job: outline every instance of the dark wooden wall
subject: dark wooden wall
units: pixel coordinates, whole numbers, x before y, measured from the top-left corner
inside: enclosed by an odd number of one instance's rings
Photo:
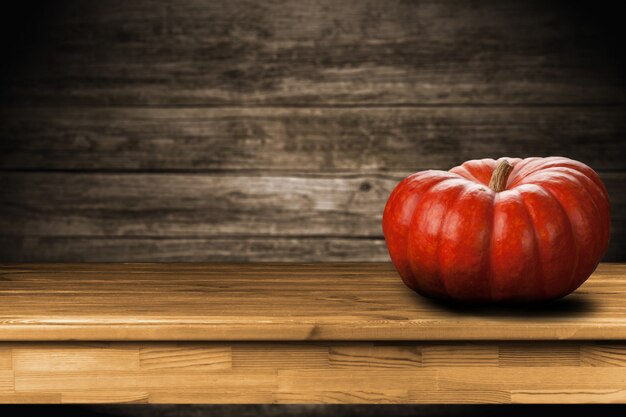
[[[55,1],[54,12],[25,27],[27,48],[14,47],[3,74],[0,116],[0,261],[255,261],[388,260],[380,224],[384,202],[395,184],[408,173],[423,169],[447,169],[469,158],[562,155],[582,160],[597,170],[607,185],[613,204],[612,241],[606,260],[626,260],[626,96],[621,47],[605,20],[618,11],[594,12],[596,3],[572,11],[566,3],[497,0],[375,1],[347,0],[245,1],[211,0]]]

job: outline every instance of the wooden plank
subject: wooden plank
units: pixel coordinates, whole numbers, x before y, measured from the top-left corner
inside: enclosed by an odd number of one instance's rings
[[[427,388],[434,390],[438,388],[438,369],[425,368],[413,369],[350,369],[337,368],[333,369],[299,370],[277,370],[277,390],[280,394],[289,393],[301,393],[299,402],[306,403],[305,397],[313,393],[319,392],[350,393],[360,393],[373,396],[378,399],[389,390],[393,396],[411,389],[416,390]]]
[[[277,402],[274,392],[270,391],[255,390],[245,391],[240,390],[222,391],[188,388],[184,390],[154,390],[149,393],[149,403],[156,404],[229,404],[272,404]]]
[[[288,390],[282,391],[275,394],[276,402],[287,404],[318,403],[327,404],[364,404],[368,403],[383,404],[405,404],[409,402],[408,390],[402,389],[370,389],[364,390],[354,387],[350,390],[331,389],[327,390],[321,389],[296,389],[292,391]],[[323,385],[326,381],[322,380],[319,384]],[[427,394],[435,394],[432,391]],[[349,384],[349,382],[341,381],[344,383]]]
[[[11,393],[14,389],[14,374],[12,370],[0,370],[0,395],[6,395]]]
[[[74,392],[107,391],[113,387],[117,390],[132,390],[140,387],[145,390],[154,389],[158,390],[175,389],[192,389],[233,391],[257,389],[265,391],[274,389],[276,382],[276,375],[269,373],[258,373],[229,371],[229,373],[199,371],[184,373],[176,371],[148,371],[136,372],[128,371],[108,372],[92,371],[88,374],[84,373],[23,373],[15,374],[15,391],[44,392],[54,392],[61,385],[66,390]]]
[[[626,149],[621,140],[626,136],[626,108],[562,107],[507,107],[348,108],[140,108],[2,108],[0,131],[0,168],[38,170],[166,170],[189,171],[199,170],[332,171],[357,171],[361,173],[381,171],[413,171],[423,169],[448,169],[469,159],[501,156],[547,156],[557,154],[580,160],[601,171],[622,170]]]
[[[274,260],[326,260],[322,254],[348,255],[343,260],[357,261],[369,256],[378,261],[387,260],[383,245],[381,223],[383,208],[392,189],[407,173],[355,174],[263,175],[243,174],[181,174],[49,173],[13,172],[0,174],[3,191],[0,195],[0,235],[17,244],[1,245],[0,258],[10,260],[77,260],[70,257],[83,250],[82,260],[156,260],[154,252],[145,255],[146,250],[162,247],[163,255],[174,250],[173,260],[194,258],[198,260],[255,260],[267,255]],[[626,242],[626,172],[604,172],[600,174],[606,184],[612,201],[611,247],[605,260],[621,260]],[[259,238],[286,238],[338,238],[338,247],[334,248],[335,241],[304,243],[318,251],[299,259],[301,249],[292,249],[293,241],[267,241],[258,246]],[[134,237],[149,245],[133,255],[117,252],[137,241],[115,240],[119,237]],[[49,238],[50,247],[41,249],[32,246],[31,237]],[[175,238],[173,242],[153,242],[146,238]],[[241,237],[253,240],[225,242],[219,238],[236,239]],[[378,241],[357,242],[341,240],[364,238]],[[288,252],[285,256],[270,253],[275,248]],[[62,239],[79,237],[84,239],[72,243]],[[77,246],[80,242],[94,244],[94,250],[87,246]],[[97,242],[86,238],[109,238]],[[105,252],[90,256],[101,247]],[[218,237],[217,241],[195,240]],[[67,247],[52,247],[67,242]],[[238,254],[237,249],[241,247],[244,255]]]
[[[445,390],[429,391],[425,389],[421,390],[408,390],[408,403],[425,404],[507,404],[511,402],[511,393],[504,390],[473,390],[469,389],[459,390]]]
[[[626,348],[621,344],[597,343],[599,344],[589,344],[581,348],[581,362],[583,366],[606,367],[626,367]]]
[[[246,235],[313,236],[382,236],[381,219],[384,205],[389,194],[402,176],[388,174],[366,175],[352,174],[325,176],[284,176],[184,174],[85,174],[77,175],[69,173],[1,173],[0,178],[4,190],[0,198],[0,229],[3,235],[68,236],[106,236],[117,235],[134,236],[193,237]]]
[[[31,392],[20,393],[12,392],[4,392],[0,391],[0,404],[57,404],[61,403],[61,395],[59,394],[29,393]]]
[[[122,237],[22,237],[18,236],[4,237],[0,236],[0,261],[23,262],[340,262],[344,261],[361,262],[375,262],[390,261],[383,237],[367,239],[327,237],[323,238],[275,237],[197,238],[144,238]]]
[[[61,404],[91,404],[96,403],[103,404],[110,403],[119,404],[136,403],[140,404],[149,402],[149,394],[144,392],[133,390],[108,390],[98,392],[70,391],[61,393]]]
[[[540,404],[595,404],[626,403],[626,390],[616,389],[603,389],[569,390],[566,392],[555,390],[515,390],[511,392],[511,401],[515,403]]]
[[[558,302],[533,308],[511,309],[493,307],[471,308],[450,308],[417,295],[405,287],[390,263],[289,264],[285,263],[239,264],[51,264],[36,263],[32,264],[2,264],[0,270],[0,341],[147,341],[292,341],[409,341],[446,340],[460,342],[476,340],[528,340],[532,341],[593,340],[626,340],[626,266],[622,264],[602,264],[578,291]],[[469,369],[472,360],[497,367],[502,359],[496,351],[477,352],[473,345],[422,350],[421,362],[438,366],[443,360],[452,361],[455,357]],[[378,347],[368,356],[372,361],[387,348]],[[403,360],[418,361],[414,352]],[[606,285],[607,281],[614,283],[612,290]]]
[[[492,345],[487,346],[474,344],[452,344],[446,345],[423,346],[422,350],[422,362],[425,367],[443,367],[454,366],[479,367],[487,367],[498,366],[499,362],[498,346]]]
[[[524,342],[525,343],[513,343],[503,344],[499,346],[499,366],[504,367],[548,367],[571,366],[579,366],[581,362],[580,346],[576,344],[560,343],[551,343],[553,344]]]
[[[12,350],[9,348],[0,347],[0,370],[11,370],[13,369],[12,362]]]
[[[523,391],[539,389],[564,392],[573,391],[600,390],[614,390],[623,388],[626,380],[626,369],[617,367],[607,368],[572,367],[565,366],[544,368],[530,367],[501,368],[479,367],[443,367],[438,370],[438,389],[460,390],[464,389],[477,390],[498,390],[511,391],[516,390]]]
[[[384,238],[378,237],[365,239],[359,238],[336,238],[332,237],[314,238],[249,237],[221,238],[145,238],[111,237],[40,237],[0,236],[0,262],[211,262],[385,262],[390,260]],[[626,251],[626,240],[621,240],[622,231],[626,229],[621,221],[618,225],[614,222],[612,226],[613,238],[604,260],[608,262],[623,260],[623,255]]]
[[[359,344],[341,345],[331,346],[329,353],[329,367],[334,368],[357,369],[369,369],[373,368],[380,369],[409,368],[422,366],[422,348],[412,345],[386,345],[361,343]]]
[[[242,370],[262,370],[266,371],[270,369],[316,369],[328,367],[329,361],[329,348],[323,345],[309,344],[272,344],[271,347],[266,344],[238,344],[233,346],[233,369]]]
[[[30,65],[22,65],[9,84],[14,103],[91,104],[192,104],[289,103],[293,104],[416,103],[623,103],[626,95],[620,85],[621,73],[605,32],[557,8],[531,2],[493,1],[466,2],[461,0],[410,2],[398,0],[387,2],[284,0],[260,4],[226,0],[216,1],[192,0],[162,3],[152,0],[133,1],[112,0],[95,3],[65,2],[57,8],[59,16],[42,27],[38,44],[30,50],[41,52],[28,55]]]
[[[196,345],[160,344],[156,346],[145,346],[138,351],[140,368],[144,370],[163,370],[166,372],[175,369],[191,369],[199,371],[208,370],[230,369],[232,366],[232,350],[230,346],[217,345],[213,346],[201,345]]]
[[[33,236],[110,236],[173,237],[246,236],[254,235],[295,236],[382,237],[381,222],[383,209],[390,192],[407,173],[372,174],[294,175],[126,174],[93,173],[77,175],[69,173],[0,173],[3,192],[0,196],[0,229],[3,235]],[[611,195],[615,226],[620,226],[626,215],[626,174],[622,172],[608,172],[601,174]]]
[[[102,352],[94,349],[94,343],[0,343],[0,348],[13,350],[16,357],[27,351],[32,353],[29,367],[0,373],[0,379],[7,389],[0,389],[0,403],[8,403],[35,398],[39,393],[42,402],[53,403],[283,403],[376,403],[387,404],[420,403],[542,403],[556,402],[581,403],[589,402],[622,403],[626,401],[622,388],[626,374],[626,368],[618,366],[591,369],[581,363],[571,364],[566,360],[570,355],[555,343],[535,342],[517,346],[521,349],[544,349],[557,348],[553,357],[559,365],[544,367],[528,362],[515,367],[503,368],[492,366],[475,367],[476,359],[469,355],[457,355],[466,345],[442,342],[391,342],[383,344],[363,342],[346,343],[328,342],[287,344],[274,342],[252,343],[190,343],[180,342],[175,345],[182,351],[211,355],[218,349],[233,353],[233,367],[205,369],[202,364],[163,369],[101,369]],[[141,343],[104,343],[98,345],[113,362],[135,364],[137,359],[128,357],[127,352],[168,352],[175,344],[153,341]],[[496,352],[511,344],[495,341],[485,341],[472,345],[475,352]],[[78,366],[50,367],[44,353],[52,350]],[[441,360],[422,364],[418,353],[429,349],[441,353]],[[580,351],[594,344],[587,342],[565,342],[563,346],[574,346]],[[451,364],[445,360],[445,352],[451,352]],[[304,358],[303,367],[297,367],[298,358]],[[626,345],[614,343],[623,350]]]
[[[13,359],[13,368],[15,372],[54,372],[59,371],[68,372],[89,370],[90,371],[114,371],[135,370],[139,369],[139,353],[137,349],[129,349],[122,346],[118,348],[108,346],[94,347],[75,345],[49,345],[41,344],[34,346],[20,346],[12,349]]]
[[[322,391],[284,392],[277,393],[275,397],[279,403],[294,404],[308,403],[345,404],[407,404],[506,404],[511,402],[511,395],[508,391],[488,390],[432,390],[425,389],[409,390],[383,389],[364,391],[353,390],[349,391]]]

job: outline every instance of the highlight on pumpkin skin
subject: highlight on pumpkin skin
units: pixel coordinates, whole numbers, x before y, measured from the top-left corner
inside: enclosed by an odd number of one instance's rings
[[[607,191],[597,173],[585,164],[564,157],[530,158],[506,158],[471,160],[447,171],[431,170],[413,174],[398,184],[390,196],[383,214],[383,230],[390,256],[403,281],[408,287],[425,296],[460,303],[529,303],[553,300],[567,295],[580,286],[594,271],[608,247],[610,227],[610,205]]]

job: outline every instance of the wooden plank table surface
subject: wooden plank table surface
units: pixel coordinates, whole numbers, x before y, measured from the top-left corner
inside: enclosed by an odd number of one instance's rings
[[[0,264],[0,402],[90,403],[109,402],[194,403],[456,403],[626,402],[626,264],[601,264],[591,278],[572,295],[547,305],[528,307],[451,307],[420,297],[404,287],[390,263],[278,264],[84,264]]]

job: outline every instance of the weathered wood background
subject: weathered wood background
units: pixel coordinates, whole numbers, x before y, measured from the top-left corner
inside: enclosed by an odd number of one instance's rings
[[[379,261],[388,259],[380,224],[384,203],[395,184],[407,174],[424,168],[446,169],[474,157],[565,155],[583,161],[597,169],[610,191],[613,209],[611,246],[605,260],[626,260],[626,92],[620,46],[613,38],[599,15],[539,1],[452,0],[420,1],[300,0],[294,1],[152,0],[80,2],[58,1],[49,17],[26,26],[28,48],[13,46],[3,73],[0,118],[0,261]]]

